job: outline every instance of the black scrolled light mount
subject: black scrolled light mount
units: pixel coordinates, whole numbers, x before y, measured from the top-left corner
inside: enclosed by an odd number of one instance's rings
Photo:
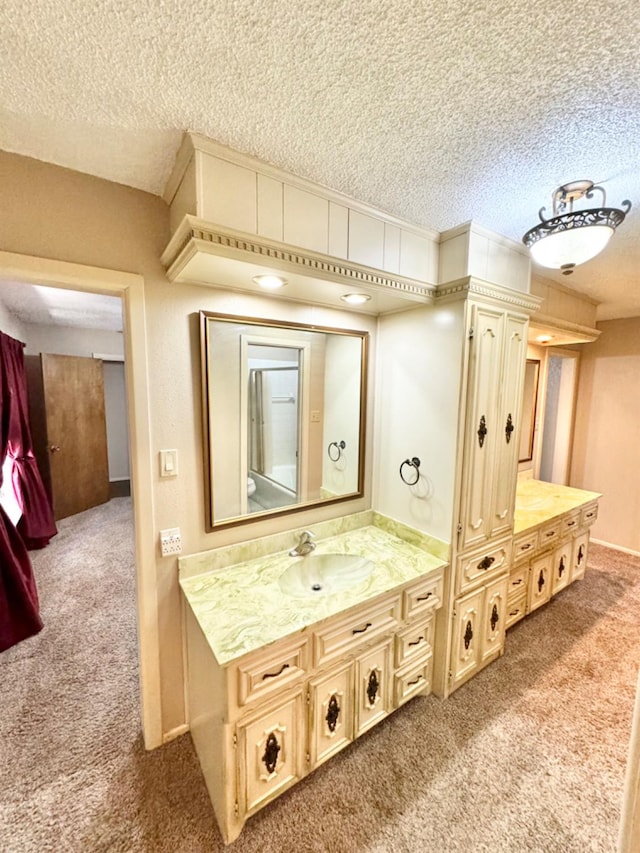
[[[420,459],[417,457],[412,457],[404,460],[401,464],[399,470],[400,477],[405,484],[411,486],[416,485],[420,479]],[[409,471],[405,471],[405,466],[413,470],[413,474]],[[406,479],[407,476],[413,479]]]

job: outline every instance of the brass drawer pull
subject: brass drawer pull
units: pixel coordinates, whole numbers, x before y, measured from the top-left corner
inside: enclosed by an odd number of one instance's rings
[[[567,521],[566,523],[567,527],[570,527],[575,525],[576,523],[576,521],[574,520],[570,521]]]
[[[591,518],[594,517],[595,513],[596,512],[592,511],[585,514],[586,519],[587,518]]]
[[[510,612],[509,615],[511,617],[518,615],[520,613],[520,609],[516,609],[516,610]]]
[[[433,592],[428,592],[427,594],[422,596],[418,596],[416,599],[417,602],[428,600],[433,594]]]
[[[283,673],[285,669],[289,668],[290,665],[288,663],[284,663],[278,672],[272,673],[267,673],[262,676],[262,679],[265,680],[269,678],[273,678],[277,677]]]
[[[495,558],[490,556],[485,556],[477,565],[478,570],[488,570],[495,561]]]
[[[415,646],[420,644],[425,639],[423,635],[420,635],[417,640],[409,642],[407,646]]]
[[[408,688],[417,684],[422,680],[424,680],[424,677],[421,673],[416,679],[407,683]]]
[[[550,531],[545,534],[545,535],[547,538],[552,537],[556,535],[556,531]]]
[[[523,545],[520,548],[521,551],[525,551],[531,548],[532,546],[532,544],[531,543],[527,543]]]
[[[359,629],[353,629],[352,632],[353,635],[363,633],[369,628],[373,625],[371,624],[373,623],[367,622],[365,626],[363,628]]]
[[[523,579],[521,578],[515,581],[512,581],[512,585],[515,586],[519,585],[523,583]]]

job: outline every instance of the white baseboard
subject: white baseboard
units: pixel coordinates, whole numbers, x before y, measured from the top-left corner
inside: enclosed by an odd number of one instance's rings
[[[162,739],[163,745],[181,736],[189,731],[189,727],[186,723],[172,729],[169,731],[164,733]]]
[[[591,538],[590,542],[600,545],[634,556],[640,557],[640,551],[630,549],[611,543],[602,540]]]

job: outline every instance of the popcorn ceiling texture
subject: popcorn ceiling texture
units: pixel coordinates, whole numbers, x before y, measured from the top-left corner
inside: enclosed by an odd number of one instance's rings
[[[4,1],[0,13],[4,41],[0,69],[0,147],[161,194],[183,131],[192,130],[439,232],[471,219],[517,240],[536,221],[538,208],[550,205],[553,188],[580,177],[606,182],[609,203],[617,206],[626,196],[640,206],[640,90],[638,86],[640,21],[635,3],[594,0],[580,6],[545,0],[524,3],[457,0],[317,0],[293,5],[285,0],[195,0],[187,5],[164,0],[135,3],[106,0],[70,4],[62,0]],[[640,265],[637,215],[634,210],[625,228],[630,244],[592,277],[578,269],[569,282],[593,297],[591,278],[611,284],[618,275],[633,276]]]

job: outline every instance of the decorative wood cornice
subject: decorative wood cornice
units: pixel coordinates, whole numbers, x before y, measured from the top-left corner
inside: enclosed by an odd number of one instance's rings
[[[466,299],[474,296],[498,302],[523,311],[530,314],[537,311],[544,300],[536,296],[497,285],[470,276],[464,278],[438,285],[434,294],[436,303]]]
[[[323,278],[342,283],[391,291],[410,300],[426,303],[432,302],[436,286],[341,259],[227,228],[187,215],[183,219],[162,255],[161,260],[171,281],[178,278],[187,261],[198,251],[208,254],[240,259],[250,263],[258,263],[316,278]]]

